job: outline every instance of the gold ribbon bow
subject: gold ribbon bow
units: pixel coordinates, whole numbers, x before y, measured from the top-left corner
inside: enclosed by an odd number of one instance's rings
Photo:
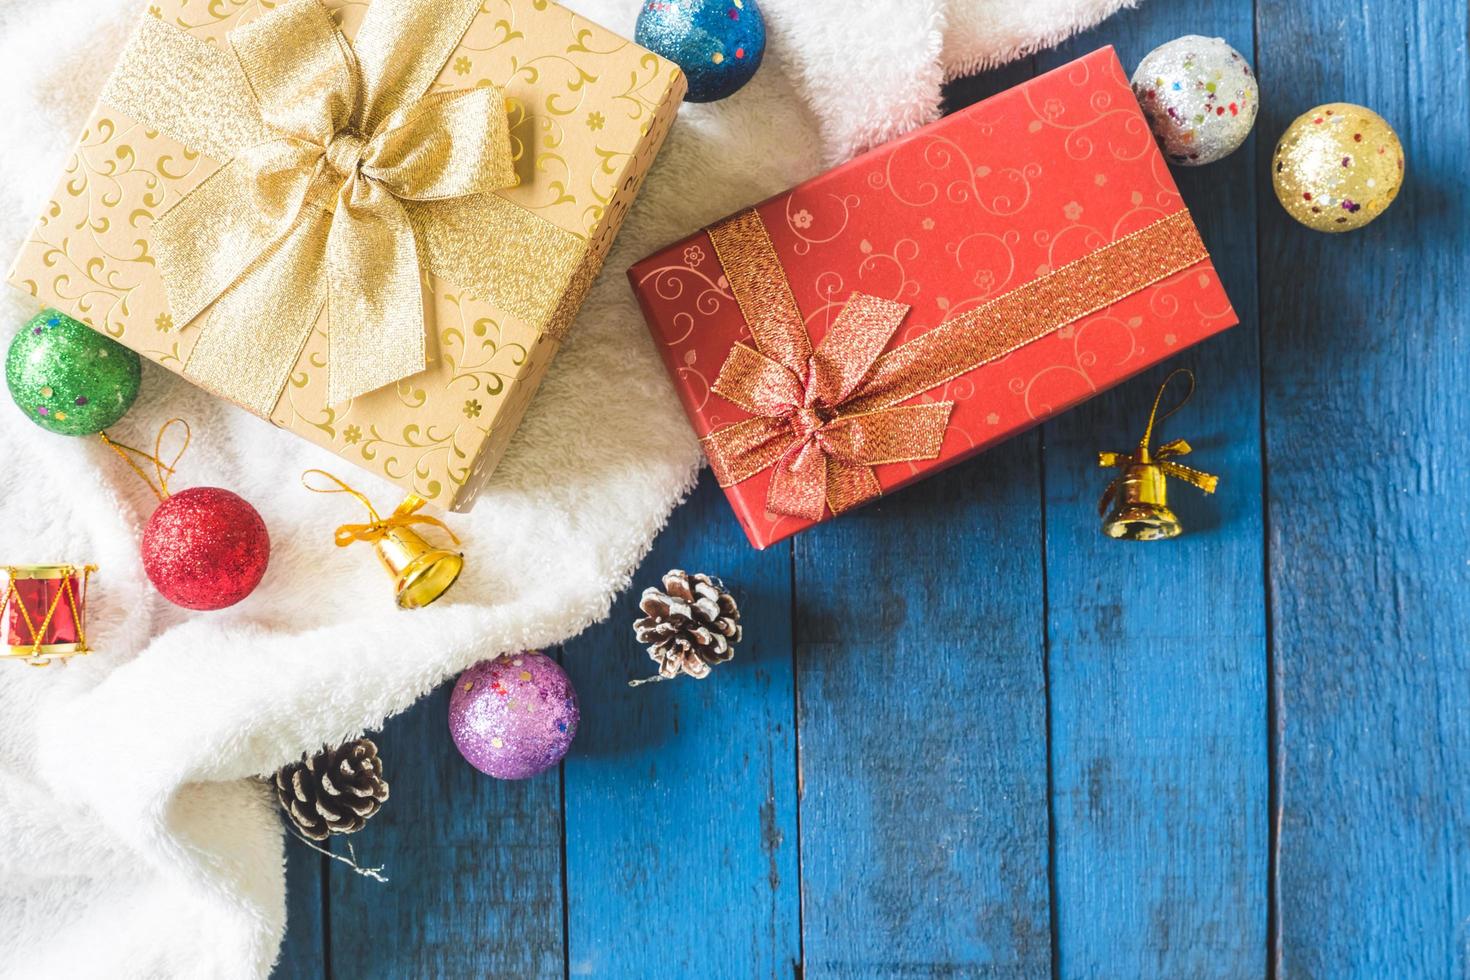
[[[854,292],[815,350],[781,262],[759,213],[751,208],[707,230],[755,344],[734,344],[712,389],[753,417],[709,432],[701,441],[720,485],[728,488],[770,468],[768,510],[817,522],[828,509],[837,514],[882,494],[873,465],[937,458],[953,405],[952,401],[901,404],[1208,257],[1187,211],[1176,212],[943,324],[888,352],[884,350],[911,308],[903,304]]]
[[[1191,399],[1196,387],[1196,380],[1192,370],[1182,368],[1172,371],[1160,386],[1153,403],[1146,429],[1134,453],[1125,453],[1104,451],[1099,453],[1099,466],[1103,468],[1117,468],[1121,471],[1106,488],[1099,504],[1099,516],[1106,515],[1123,486],[1129,467],[1137,465],[1154,466],[1167,476],[1179,479],[1207,493],[1214,493],[1218,484],[1218,477],[1175,462],[1175,458],[1189,454],[1193,449],[1185,439],[1176,439],[1152,449],[1153,432],[1156,426],[1181,409]],[[1189,387],[1179,402],[1161,416],[1158,412],[1163,395],[1175,377],[1187,377]]]
[[[383,539],[393,527],[409,527],[415,524],[428,524],[443,530],[456,545],[461,541],[444,522],[435,516],[419,512],[427,502],[417,495],[411,494],[387,517],[381,517],[366,496],[331,473],[318,469],[309,469],[302,474],[302,484],[310,491],[320,493],[348,493],[358,500],[367,510],[371,520],[367,523],[348,523],[340,525],[333,534],[337,547],[346,547],[356,542],[375,542]],[[315,474],[326,478],[337,485],[337,489],[316,487],[307,482],[307,477]]]
[[[336,404],[420,372],[426,367],[424,274],[440,275],[544,329],[559,315],[559,294],[583,253],[583,240],[493,193],[516,184],[504,94],[494,85],[444,93],[428,90],[480,8],[480,0],[375,0],[351,44],[318,0],[288,0],[230,34],[225,50],[147,17],[102,97],[141,122],[226,162],[155,221],[150,240],[175,321],[204,323],[183,373],[262,416],[270,414],[322,309],[326,309],[328,403]]]

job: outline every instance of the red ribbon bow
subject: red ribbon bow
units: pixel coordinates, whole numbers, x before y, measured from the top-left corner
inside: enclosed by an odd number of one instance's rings
[[[736,483],[767,467],[773,468],[767,506],[773,512],[819,521],[828,506],[837,514],[882,493],[871,467],[883,463],[937,457],[953,402],[931,402],[854,412],[848,408],[869,393],[864,388],[880,355],[910,310],[906,305],[855,292],[815,351],[804,329],[786,332],[785,342],[766,345],[772,357],[744,343],[734,345],[714,385],[714,392],[749,412],[753,418],[716,431],[705,438],[705,447],[720,483]]]

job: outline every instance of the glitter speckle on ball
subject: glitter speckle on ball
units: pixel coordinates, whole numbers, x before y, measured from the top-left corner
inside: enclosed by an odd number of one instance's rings
[[[1257,80],[1245,59],[1222,39],[1188,34],[1157,47],[1141,61],[1132,78],[1132,88],[1165,155],[1173,163],[1190,167],[1208,164],[1229,155],[1242,145],[1252,129],[1260,105]]]
[[[92,435],[114,424],[129,410],[139,391],[142,364],[138,355],[82,323],[48,308],[31,319],[13,338],[6,361],[6,381],[13,400],[31,421],[54,433],[77,436]]]
[[[1318,231],[1333,233],[1354,230],[1371,222],[1391,204],[1401,188],[1404,174],[1404,155],[1400,141],[1391,126],[1374,111],[1351,103],[1332,103],[1316,107],[1294,120],[1279,140],[1272,160],[1272,179],[1277,198],[1288,213],[1303,225]]]
[[[232,605],[247,597],[261,581],[269,562],[270,542],[266,526],[253,506],[233,492],[216,487],[195,487],[170,495],[154,512],[144,531],[141,548],[144,571],[161,594],[176,605],[195,610],[218,610]]]
[[[762,61],[766,40],[765,24],[756,0],[645,0],[634,31],[637,43],[678,64],[685,74],[689,85],[686,101],[709,102],[726,98],[745,85],[754,75]]]
[[[448,714],[450,732],[461,755],[477,769],[498,779],[524,779],[555,767],[567,753],[579,723],[578,699],[569,679],[554,660],[537,651],[507,654],[471,667],[458,678],[450,695]]]

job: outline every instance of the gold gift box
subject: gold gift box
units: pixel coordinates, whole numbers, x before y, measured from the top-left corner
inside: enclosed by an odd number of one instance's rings
[[[674,118],[687,86],[679,67],[547,0],[486,0],[432,87],[447,91],[494,83],[506,94],[518,183],[499,194],[584,241],[580,263],[566,281],[557,308],[570,311],[582,301]],[[339,405],[326,404],[326,333],[319,319],[270,415],[271,421],[447,509],[465,510],[499,460],[560,344],[559,338],[454,284],[424,273],[429,365],[419,374]],[[152,221],[219,168],[219,162],[145,127],[108,104],[106,90],[83,130],[61,180],[11,268],[9,280],[44,304],[59,309],[176,373],[183,374],[203,316],[188,324],[176,323],[148,246]],[[213,44],[263,11],[257,0],[155,0],[145,14]],[[350,40],[361,22],[366,3],[322,0]]]

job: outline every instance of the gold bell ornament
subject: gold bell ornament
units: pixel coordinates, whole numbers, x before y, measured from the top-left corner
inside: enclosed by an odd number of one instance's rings
[[[1099,454],[1099,466],[1121,470],[1105,490],[1099,505],[1099,515],[1104,517],[1103,532],[1112,538],[1145,541],[1176,537],[1183,531],[1179,520],[1167,505],[1167,477],[1180,479],[1207,493],[1214,493],[1218,483],[1217,477],[1177,463],[1174,459],[1193,451],[1187,441],[1179,438],[1153,449],[1152,444],[1155,427],[1183,407],[1195,391],[1195,376],[1188,369],[1178,369],[1166,377],[1155,398],[1144,435],[1133,453],[1103,452]],[[1173,379],[1182,376],[1188,380],[1188,389],[1178,403],[1161,417],[1158,413],[1163,396]]]
[[[444,531],[457,546],[460,541],[440,519],[420,512],[427,502],[417,495],[410,494],[388,517],[381,517],[366,496],[325,470],[313,469],[303,473],[302,482],[307,489],[320,493],[349,493],[365,506],[371,521],[361,524],[343,524],[335,530],[335,543],[341,548],[358,541],[370,542],[382,564],[393,577],[397,603],[402,608],[415,609],[427,606],[445,594],[458,578],[463,568],[463,554],[432,545],[411,527],[416,524],[432,525]],[[313,475],[324,477],[336,485],[335,489],[314,486],[306,480]]]

